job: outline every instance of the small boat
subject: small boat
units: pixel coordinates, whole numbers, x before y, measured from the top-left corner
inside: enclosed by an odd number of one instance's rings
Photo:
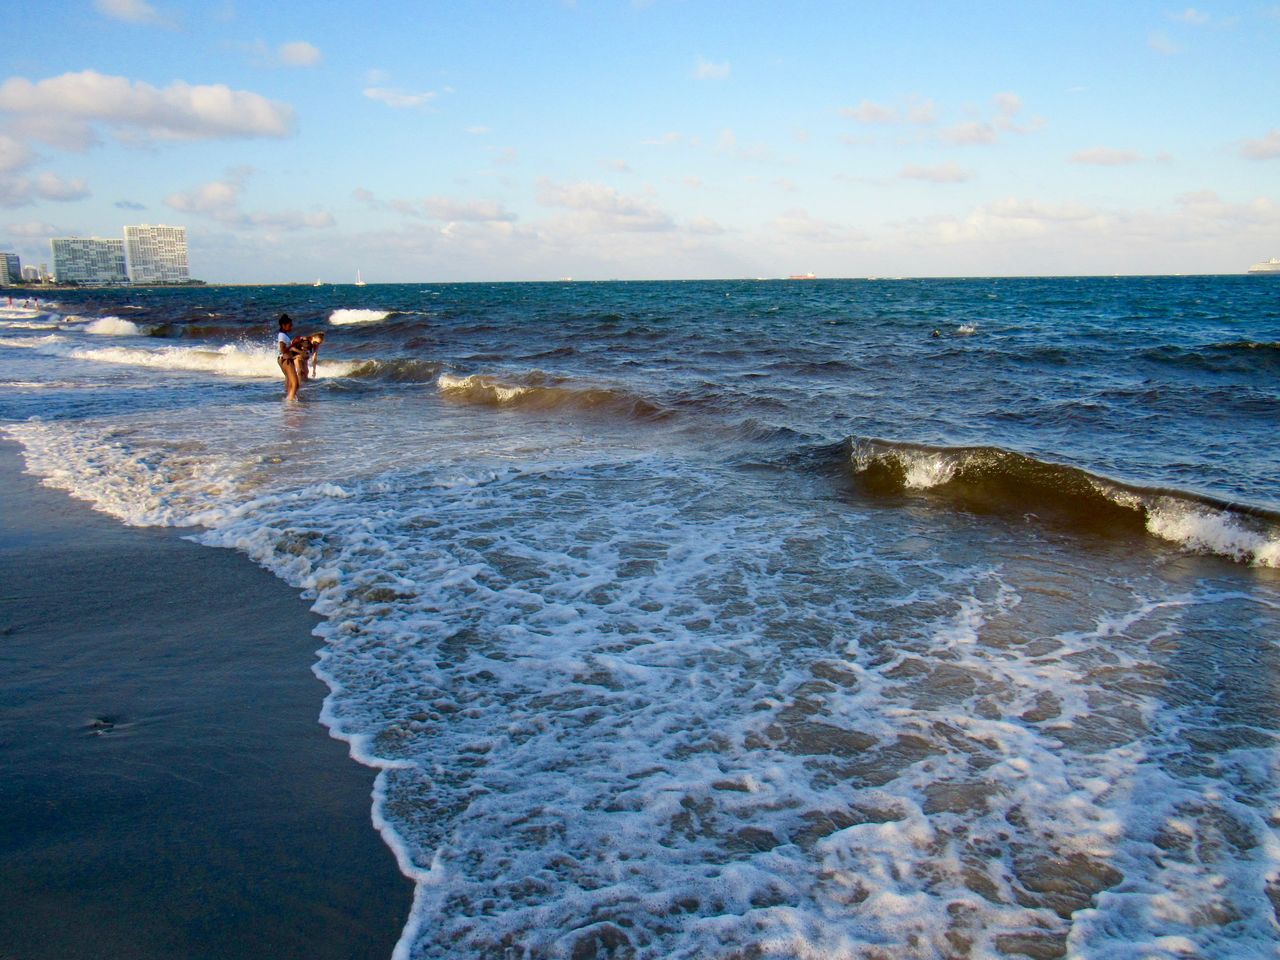
[[[1250,266],[1247,272],[1251,274],[1280,273],[1280,258],[1273,258],[1266,261],[1256,263]]]
[[[319,287],[323,286],[321,278],[317,278],[315,282],[311,285],[314,287]]]
[[[357,273],[357,279],[355,283],[356,286],[364,286],[367,284],[363,281],[360,270],[358,268]]]

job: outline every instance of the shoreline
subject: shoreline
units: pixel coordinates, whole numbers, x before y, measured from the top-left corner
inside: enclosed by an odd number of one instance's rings
[[[0,766],[0,888],[0,957],[71,960],[80,957],[390,958],[411,910],[413,888],[371,822],[374,770],[358,765],[318,721],[326,688],[310,669],[319,642],[310,633],[319,619],[289,587],[239,554],[190,543],[173,529],[129,528],[25,474],[19,445],[0,443],[0,660]]]
[[[764,276],[678,278],[574,278],[570,277],[503,280],[457,280],[429,279],[367,282],[361,285],[351,281],[323,282],[319,288],[407,286],[429,284],[453,286],[474,285],[572,285],[679,283],[796,282],[982,281],[996,280],[1197,279],[1215,279],[1254,276],[1280,275],[1280,271],[1258,271],[1246,269],[1227,273],[1049,274],[933,274],[925,275],[891,274],[866,275]],[[226,288],[317,288],[313,281],[285,281],[266,282],[204,281],[181,284],[124,284],[11,286],[0,284],[0,294],[9,295],[16,291],[35,298],[43,291],[52,292],[215,289]]]

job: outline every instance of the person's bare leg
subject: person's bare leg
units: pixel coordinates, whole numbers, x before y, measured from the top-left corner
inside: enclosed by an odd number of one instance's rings
[[[293,360],[288,358],[281,358],[279,364],[285,378],[285,400],[292,400],[296,398],[299,386],[299,378]]]

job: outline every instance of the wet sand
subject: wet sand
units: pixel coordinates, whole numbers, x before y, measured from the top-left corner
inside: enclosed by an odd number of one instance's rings
[[[127,528],[23,474],[19,447],[0,445],[0,889],[0,958],[342,958],[389,957],[410,909],[412,889],[370,824],[373,772],[354,763],[316,720],[326,688],[310,671],[318,641],[309,634],[317,619],[291,589],[238,554],[185,542],[176,531]]]

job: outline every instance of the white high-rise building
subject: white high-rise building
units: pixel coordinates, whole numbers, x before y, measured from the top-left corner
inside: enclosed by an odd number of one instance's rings
[[[124,241],[120,239],[73,237],[51,239],[55,278],[58,283],[124,283],[127,279]]]
[[[160,225],[124,226],[125,241],[128,261],[128,278],[135,283],[184,283],[190,281],[185,228]]]

